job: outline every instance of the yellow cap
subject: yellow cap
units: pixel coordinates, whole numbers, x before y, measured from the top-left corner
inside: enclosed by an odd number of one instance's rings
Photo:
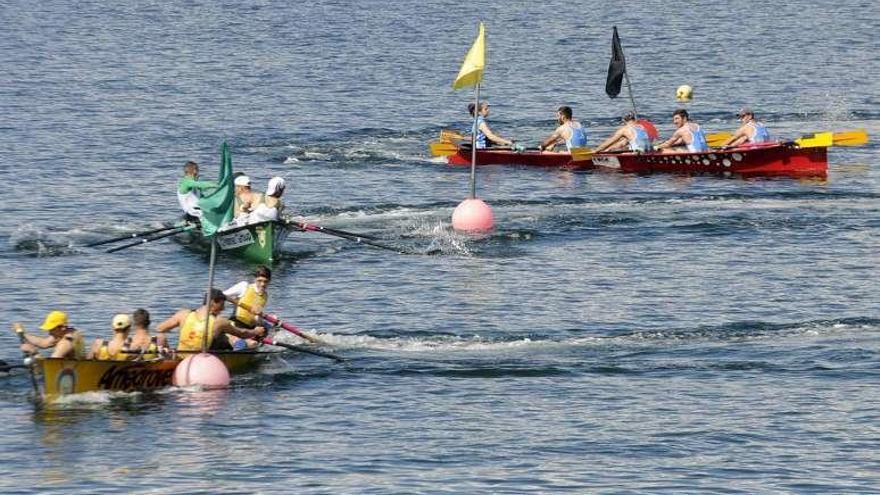
[[[68,321],[68,317],[67,314],[61,311],[51,311],[46,317],[43,323],[40,328],[45,331],[50,331],[62,325],[67,325]]]

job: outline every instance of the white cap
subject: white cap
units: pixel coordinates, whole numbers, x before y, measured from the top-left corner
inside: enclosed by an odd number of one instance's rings
[[[285,180],[281,177],[274,177],[268,181],[266,194],[269,196],[280,196],[283,192],[285,188]]]
[[[112,328],[117,330],[121,330],[130,327],[131,323],[131,317],[127,314],[118,314],[113,317],[112,322]]]
[[[234,183],[235,186],[250,186],[251,182],[249,177],[245,175],[242,175],[235,178]]]

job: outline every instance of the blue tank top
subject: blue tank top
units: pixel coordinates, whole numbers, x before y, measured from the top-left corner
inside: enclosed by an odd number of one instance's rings
[[[639,152],[649,151],[651,148],[651,141],[645,129],[640,125],[634,125],[633,129],[635,133],[635,138],[629,142],[629,147],[630,151]]]
[[[583,127],[580,123],[573,122],[569,122],[568,125],[571,130],[571,137],[565,143],[569,152],[572,148],[583,147],[587,145],[587,138],[586,133]]]
[[[708,151],[708,146],[704,132],[698,124],[688,124],[692,135],[692,142],[687,147],[688,151],[693,152],[703,152]]]
[[[748,140],[749,143],[762,143],[770,141],[770,137],[769,132],[765,125],[761,123],[753,121],[749,123],[754,129],[752,136]]]
[[[473,134],[477,137],[475,143],[477,149],[485,149],[487,146],[487,138],[480,128],[485,121],[483,116],[479,115],[475,122],[475,126],[473,130]]]

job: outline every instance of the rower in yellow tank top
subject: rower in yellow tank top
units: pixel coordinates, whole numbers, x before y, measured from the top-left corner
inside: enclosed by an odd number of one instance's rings
[[[245,339],[262,339],[266,334],[265,328],[259,326],[253,329],[241,329],[234,326],[225,318],[218,316],[224,310],[226,298],[221,290],[211,289],[210,293],[209,304],[203,305],[196,310],[182,309],[158,325],[156,330],[160,337],[158,343],[161,348],[167,345],[167,332],[179,327],[181,331],[178,350],[202,350],[206,319],[208,331],[207,342],[208,349],[217,350],[232,349],[226,337],[231,335]]]
[[[20,335],[22,340],[21,350],[29,354],[38,354],[38,349],[47,349],[52,348],[51,358],[84,359],[86,355],[84,341],[81,332],[68,325],[68,317],[66,313],[61,311],[52,311],[46,317],[40,328],[48,333],[48,336],[42,337],[29,334],[20,323],[13,323],[13,330]]]
[[[108,360],[123,361],[133,359],[136,354],[129,354],[130,346],[129,332],[131,327],[131,317],[127,314],[118,314],[113,317],[111,324],[114,336],[110,339],[97,338],[94,342],[88,355],[91,358],[101,360]]]
[[[230,320],[232,324],[240,328],[253,328],[261,324],[259,316],[267,304],[268,298],[268,285],[271,279],[271,270],[264,266],[259,266],[254,273],[254,279],[253,283],[242,281],[226,290],[224,294],[231,300],[237,303]],[[229,337],[230,343],[235,350],[258,347],[259,343],[253,340],[244,342],[234,337]]]
[[[200,318],[197,311],[190,311],[180,328],[180,337],[177,350],[198,351],[202,349],[206,324],[204,317]],[[207,326],[209,330],[207,340],[207,347],[211,348],[214,336],[215,316],[209,314]]]

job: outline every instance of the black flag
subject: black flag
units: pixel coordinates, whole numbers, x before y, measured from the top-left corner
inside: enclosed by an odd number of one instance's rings
[[[614,98],[620,94],[623,78],[626,71],[624,54],[621,45],[616,26],[613,27],[612,52],[612,56],[609,66],[606,84],[606,92],[610,98]]]

